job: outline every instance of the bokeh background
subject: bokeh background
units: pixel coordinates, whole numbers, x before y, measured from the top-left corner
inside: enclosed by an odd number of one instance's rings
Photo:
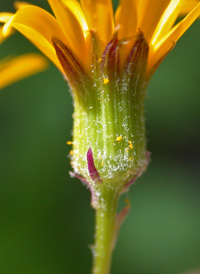
[[[69,175],[70,168],[68,155],[71,148],[65,142],[71,140],[73,107],[71,95],[63,78],[54,66],[50,65],[47,71],[12,85],[0,91],[0,273],[5,274],[90,274],[92,258],[89,246],[93,243],[94,221],[94,211],[90,206],[90,192],[76,179],[71,179]],[[132,207],[131,212],[122,226],[113,259],[112,274],[179,274],[200,267],[200,110],[200,49],[200,21],[195,23],[179,42],[160,67],[151,82],[146,100],[146,117],[148,148],[152,153],[151,162],[147,171],[136,183],[122,200],[120,205],[127,196],[130,200]],[[21,53],[37,51],[26,39],[17,33],[0,46],[0,58],[9,55],[17,55]],[[0,0],[0,10],[14,11],[12,1]],[[32,2],[49,9],[45,0]]]

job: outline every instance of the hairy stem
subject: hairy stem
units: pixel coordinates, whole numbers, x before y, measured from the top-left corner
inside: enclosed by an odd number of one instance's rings
[[[115,238],[116,232],[115,234],[116,224],[116,211],[119,194],[115,190],[108,188],[110,189],[104,189],[101,194],[99,198],[99,206],[96,210],[96,225],[95,240],[94,257],[93,274],[106,274],[110,273],[110,269],[112,256],[112,252],[114,248]]]

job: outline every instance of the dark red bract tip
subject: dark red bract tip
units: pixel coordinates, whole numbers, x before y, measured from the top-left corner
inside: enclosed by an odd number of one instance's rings
[[[88,169],[90,176],[94,183],[102,183],[102,180],[94,164],[93,153],[91,148],[89,148],[87,152],[87,157]]]

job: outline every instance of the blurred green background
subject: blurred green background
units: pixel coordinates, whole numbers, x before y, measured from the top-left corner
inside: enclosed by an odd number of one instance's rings
[[[76,179],[71,179],[69,175],[70,166],[68,156],[70,148],[66,145],[66,141],[71,140],[73,104],[67,85],[55,67],[51,65],[47,71],[17,83],[0,91],[0,273],[5,274],[89,274],[92,262],[91,252],[89,246],[93,243],[94,221],[94,211],[90,206],[90,192]],[[162,64],[150,83],[146,100],[146,117],[148,147],[152,154],[152,160],[146,173],[138,180],[127,195],[131,201],[132,209],[121,229],[113,259],[112,274],[176,274],[200,267],[200,122],[200,77],[199,65],[200,59],[200,22],[196,22],[180,40],[173,51]],[[12,54],[37,51],[26,39],[17,33],[1,45],[0,58]],[[0,0],[0,10],[14,11],[11,1]],[[32,2],[47,8],[46,0]]]

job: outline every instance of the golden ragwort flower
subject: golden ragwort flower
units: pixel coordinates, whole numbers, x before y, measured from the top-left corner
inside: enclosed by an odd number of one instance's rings
[[[11,28],[18,30],[42,51],[60,70],[66,77],[72,89],[75,110],[74,117],[73,152],[72,158],[75,175],[82,176],[82,180],[88,184],[93,194],[93,205],[95,205],[95,193],[99,193],[100,185],[118,186],[118,191],[123,191],[122,187],[128,188],[136,177],[140,175],[147,165],[148,157],[146,150],[146,144],[144,120],[144,100],[147,83],[161,62],[174,46],[177,41],[190,26],[200,14],[200,2],[193,0],[120,0],[118,7],[114,13],[111,0],[48,0],[55,17],[40,7],[22,2],[16,2],[17,13],[0,13],[0,21],[4,23],[3,32],[5,36],[9,33]],[[183,19],[177,22],[178,17],[186,15]]]
[[[96,231],[94,253],[94,264],[93,273],[109,273],[111,255],[119,227],[129,210],[129,204],[116,216],[116,209],[119,195],[128,189],[137,177],[141,175],[148,163],[149,154],[146,149],[144,109],[144,101],[147,83],[161,62],[174,46],[177,41],[200,14],[200,2],[193,0],[120,0],[118,8],[114,14],[111,0],[48,0],[55,16],[36,6],[17,2],[18,11],[14,14],[7,13],[0,14],[0,20],[5,23],[3,30],[4,35],[8,34],[13,27],[33,42],[44,54],[48,56],[66,77],[71,87],[75,107],[74,120],[73,142],[67,142],[73,145],[72,158],[74,171],[73,175],[81,179],[91,190],[93,207],[97,209],[96,218]],[[187,14],[183,19],[177,23],[177,17]]]

